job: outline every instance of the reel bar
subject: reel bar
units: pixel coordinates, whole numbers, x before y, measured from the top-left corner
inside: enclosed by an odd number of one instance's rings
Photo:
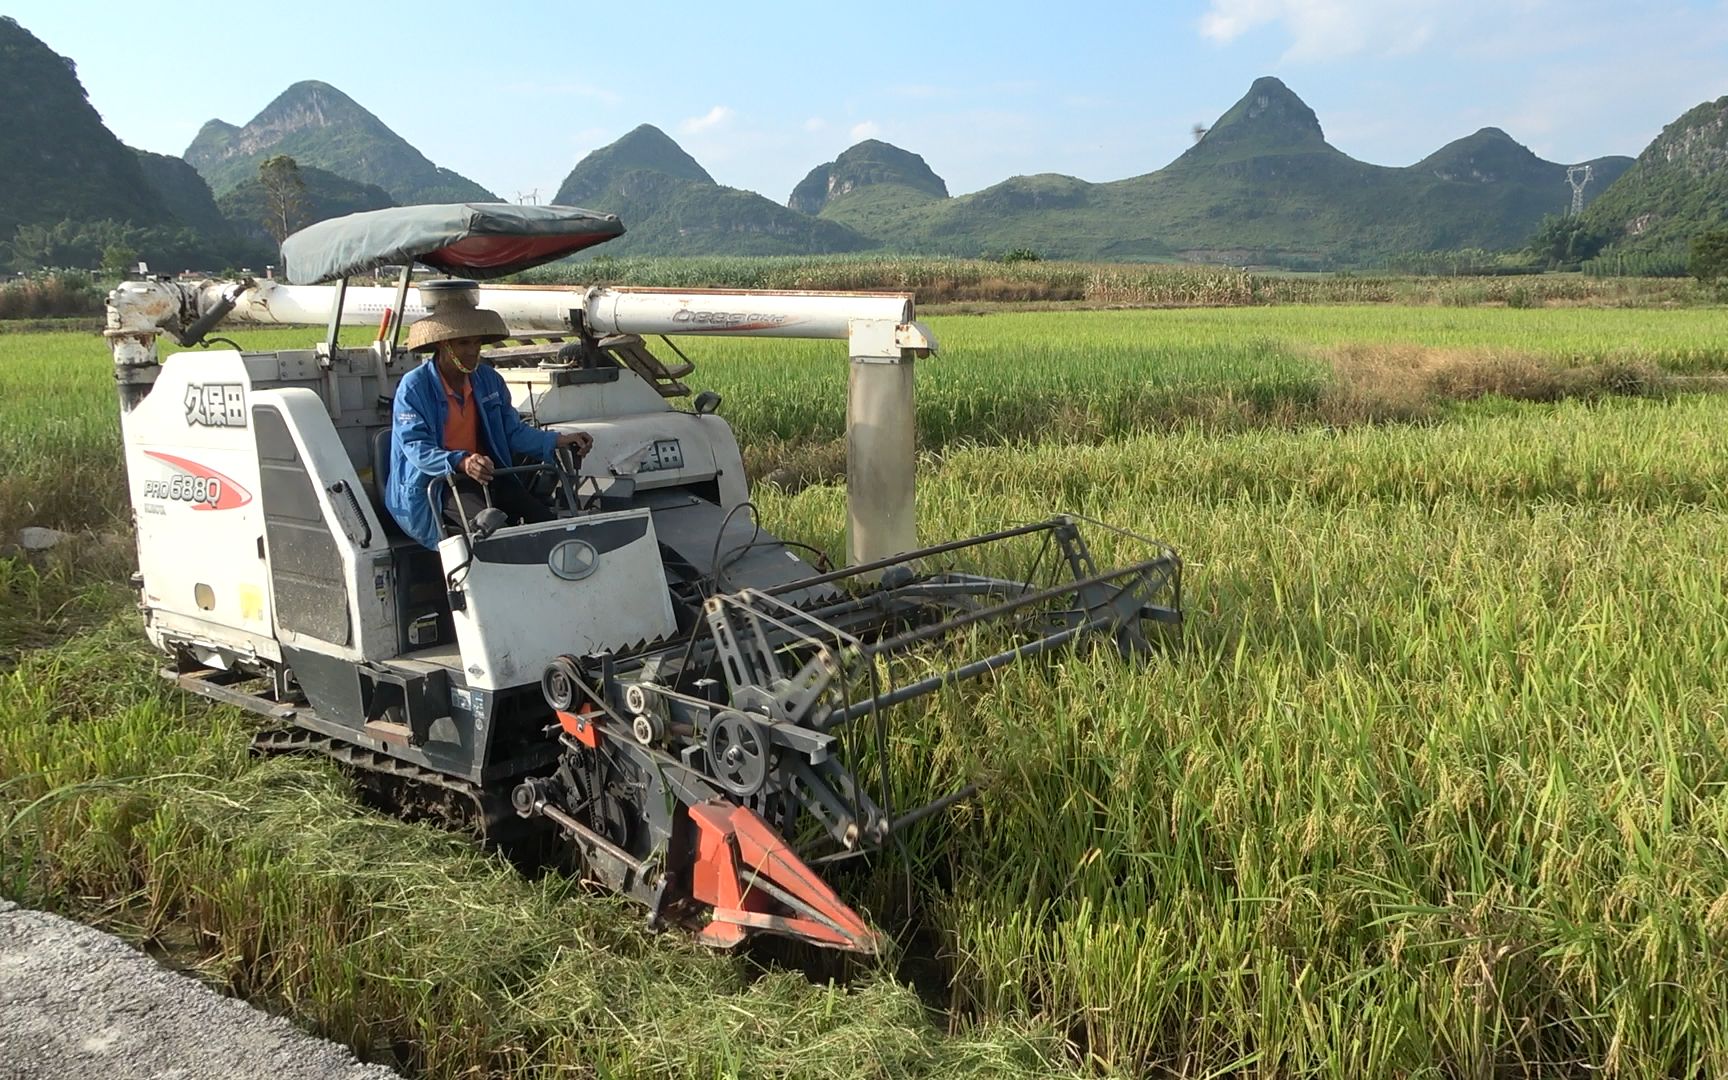
[[[884,569],[915,560],[978,546],[989,543],[1073,524],[1073,520],[1063,515],[1048,520],[902,553],[870,562],[848,566],[834,571],[758,590],[771,595],[777,595],[817,586]]]
[[[1027,607],[1092,586],[1108,584],[1118,579],[1141,574],[1153,569],[1170,564],[1170,555],[1162,555],[1142,562],[1026,593],[992,607],[984,608],[865,646],[866,655],[874,657],[894,654],[914,645],[942,636],[954,630],[979,623],[998,619]]]
[[[1048,635],[1015,648],[998,653],[850,705],[831,714],[821,728],[828,730],[871,713],[939,690],[946,686],[981,676],[1011,663],[1057,649],[1091,632],[1108,628],[1118,621],[1113,613]]]

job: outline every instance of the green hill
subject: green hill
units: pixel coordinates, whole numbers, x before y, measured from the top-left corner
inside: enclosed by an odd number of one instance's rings
[[[1406,170],[1420,183],[1419,202],[1435,206],[1443,221],[1466,222],[1475,214],[1478,230],[1485,227],[1494,234],[1520,240],[1527,237],[1544,216],[1567,211],[1572,193],[1567,181],[1567,166],[1543,160],[1499,129],[1490,127],[1450,144]],[[1584,163],[1592,167],[1592,177],[1585,190],[1585,205],[1592,203],[1633,165],[1630,158],[1615,155]],[[1508,245],[1467,242],[1442,243],[1441,247],[1500,247]]]
[[[183,159],[133,148],[147,185],[177,220],[215,240],[229,235],[230,228],[203,178]]]
[[[366,109],[329,84],[305,80],[289,87],[242,128],[217,119],[206,123],[182,156],[199,171],[219,197],[255,177],[258,165],[268,157],[285,153],[302,165],[320,168],[357,183],[377,185],[399,204],[498,200],[495,195],[451,170],[438,167]]]
[[[806,174],[783,207],[753,192],[724,187],[664,132],[646,124],[581,160],[564,180],[554,201],[619,214],[630,231],[607,249],[644,254],[802,254],[870,250],[974,256],[1029,249],[1046,257],[1106,260],[1180,260],[1318,267],[1372,264],[1398,253],[1466,248],[1509,249],[1523,245],[1543,217],[1570,205],[1565,165],[1544,161],[1497,128],[1485,128],[1403,168],[1357,161],[1328,143],[1316,113],[1277,79],[1262,77],[1192,146],[1163,169],[1103,184],[1052,173],[1013,177],[957,199],[921,156],[877,140],[865,140]],[[211,119],[187,148],[185,161],[128,149],[108,131],[89,103],[71,61],[54,53],[11,18],[0,17],[0,87],[10,105],[0,135],[0,259],[21,266],[91,264],[110,250],[207,265],[250,260],[264,234],[257,166],[275,153],[296,158],[308,184],[306,221],[398,203],[497,200],[477,184],[430,161],[366,110],[327,83],[292,84],[244,127]],[[1588,195],[1590,220],[1617,234],[1629,249],[1678,246],[1702,229],[1728,223],[1728,98],[1699,106],[1669,126],[1639,159],[1597,158]]]
[[[1247,94],[1220,117],[1178,161],[1185,164],[1250,162],[1283,155],[1349,158],[1326,143],[1319,120],[1311,108],[1275,77],[1261,77],[1254,82]]]
[[[1570,198],[1563,165],[1543,161],[1498,129],[1484,129],[1407,168],[1392,168],[1357,161],[1330,145],[1313,110],[1276,78],[1262,78],[1179,158],[1159,171],[1103,184],[1055,174],[1016,177],[959,199],[921,199],[901,190],[862,189],[827,201],[820,214],[878,240],[893,250],[987,256],[1025,247],[1047,257],[1118,260],[1166,259],[1301,266],[1361,265],[1400,252],[1472,247],[1504,250],[1522,245],[1545,214],[1565,210]],[[1598,175],[1625,170],[1628,158],[1597,161]]]
[[[624,237],[605,246],[605,253],[685,255],[761,255],[849,252],[873,247],[873,243],[844,225],[797,213],[755,193],[720,185],[668,135],[651,125],[641,125],[613,143],[586,156],[565,178],[553,201],[619,215],[629,227]]]
[[[556,204],[587,207],[610,194],[627,194],[627,178],[634,173],[650,173],[703,185],[718,186],[710,174],[672,139],[654,125],[642,124],[616,141],[585,156],[564,179],[554,199]]]
[[[301,165],[299,172],[304,185],[303,210],[291,224],[291,231],[328,218],[398,205],[383,188],[374,185],[357,183],[317,167]],[[268,204],[261,180],[255,175],[221,197],[217,202],[222,214],[234,229],[252,241],[274,247],[274,241],[265,224]]]
[[[174,222],[173,215],[149,184],[136,156],[107,129],[82,88],[73,61],[57,54],[10,17],[0,16],[0,98],[8,102],[0,129],[0,241],[8,240],[20,225],[46,225],[64,221],[108,220],[155,227]]]
[[[1585,220],[1609,233],[1623,251],[1650,251],[1683,247],[1701,232],[1728,226],[1728,96],[1694,107],[1665,128],[1635,162],[1585,213]]]
[[[931,170],[922,157],[881,141],[869,138],[846,150],[836,160],[814,168],[793,190],[787,204],[791,209],[807,214],[818,215],[831,200],[873,186],[889,186],[899,190],[898,198],[915,200],[916,196],[941,199],[949,196],[945,182]]]

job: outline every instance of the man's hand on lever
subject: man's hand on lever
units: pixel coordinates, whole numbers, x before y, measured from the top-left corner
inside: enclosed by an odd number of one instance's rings
[[[556,446],[559,448],[574,447],[578,456],[586,456],[593,444],[593,437],[587,432],[578,431],[576,432],[562,432],[558,434]]]
[[[463,473],[480,484],[489,484],[493,477],[494,464],[486,455],[469,453],[460,460],[459,467]]]

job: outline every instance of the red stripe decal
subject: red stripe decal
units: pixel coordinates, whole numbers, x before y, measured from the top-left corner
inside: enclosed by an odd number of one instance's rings
[[[193,478],[205,481],[205,498],[191,500],[193,509],[201,511],[234,509],[248,504],[252,498],[251,494],[240,484],[224,474],[203,465],[178,456],[152,451],[144,451],[146,455],[168,464]]]

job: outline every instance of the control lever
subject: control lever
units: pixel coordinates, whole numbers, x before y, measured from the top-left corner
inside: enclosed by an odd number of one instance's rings
[[[577,487],[581,479],[581,467],[584,456],[575,445],[554,448],[554,457],[557,463],[558,484],[564,498],[565,505],[572,515],[579,513],[583,508],[578,500]]]

